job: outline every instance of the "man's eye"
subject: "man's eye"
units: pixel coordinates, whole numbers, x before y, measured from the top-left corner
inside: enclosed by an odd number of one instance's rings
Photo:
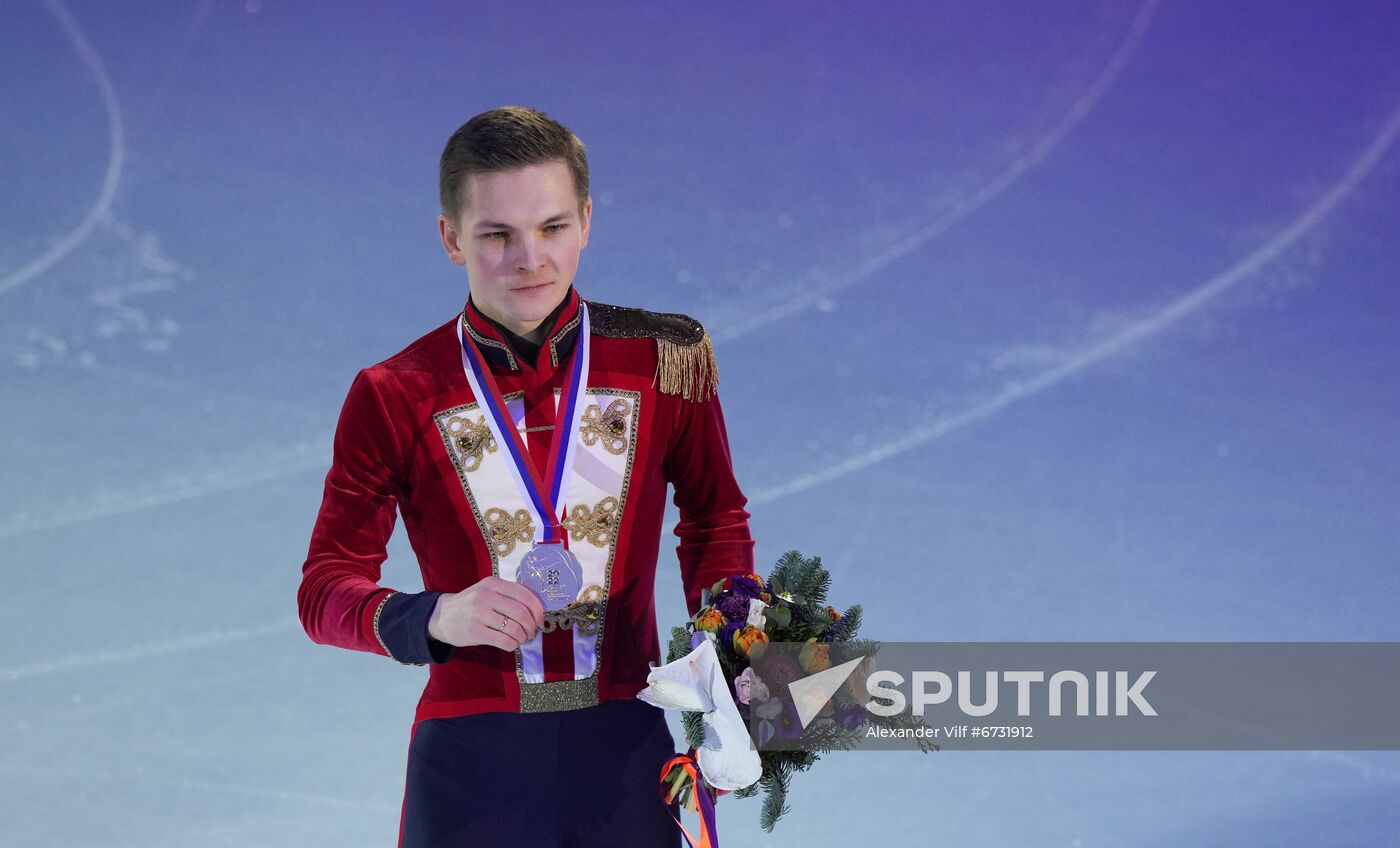
[[[564,223],[556,223],[547,226],[546,230],[550,232],[557,232],[561,231],[569,226]]]
[[[496,237],[505,238],[507,235],[507,233],[497,231],[499,232],[489,232],[482,234],[482,238],[491,239],[495,239]]]

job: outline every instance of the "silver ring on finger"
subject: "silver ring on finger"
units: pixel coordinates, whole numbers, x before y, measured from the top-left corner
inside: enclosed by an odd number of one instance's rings
[[[504,633],[509,623],[509,619],[507,616],[503,616],[501,624],[496,628],[494,628],[503,633]]]

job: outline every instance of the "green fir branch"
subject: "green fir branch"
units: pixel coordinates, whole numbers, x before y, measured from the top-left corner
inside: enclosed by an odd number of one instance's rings
[[[791,577],[794,570],[804,561],[800,553],[795,550],[789,550],[781,556],[770,574],[768,583],[775,593],[791,592]]]
[[[760,785],[766,793],[760,815],[760,824],[765,832],[771,833],[778,819],[791,810],[786,803],[786,798],[790,785],[793,769],[787,763],[780,761],[775,763],[771,772],[767,771],[760,780]]]
[[[801,743],[804,749],[822,753],[826,753],[839,750],[853,750],[858,746],[864,734],[864,730],[852,730],[830,719],[816,719],[804,731],[801,738]]]
[[[705,740],[705,730],[703,722],[704,713],[697,711],[681,711],[681,720],[689,747],[698,751]]]
[[[672,637],[668,647],[667,662],[673,662],[689,654],[691,650],[690,645],[691,633],[688,627],[672,627]]]
[[[848,608],[842,615],[839,628],[833,640],[839,642],[849,642],[854,640],[862,623],[863,609],[858,603]]]
[[[820,556],[815,556],[806,561],[800,592],[809,607],[823,610],[827,603],[827,596],[830,586],[831,578],[828,570],[821,566]]]

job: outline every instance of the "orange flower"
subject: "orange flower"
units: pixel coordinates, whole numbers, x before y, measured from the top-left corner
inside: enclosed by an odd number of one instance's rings
[[[841,621],[841,615],[837,609],[833,606],[829,605],[825,608],[830,616],[831,616],[833,623]]]
[[[747,625],[735,633],[733,640],[734,649],[737,654],[748,657],[751,646],[757,643],[767,643],[769,639],[768,635],[758,628],[751,625]]]
[[[724,625],[725,621],[723,614],[711,606],[702,611],[697,617],[695,627],[700,630],[713,633],[716,632]]]
[[[822,643],[818,643],[813,639],[809,639],[800,651],[798,660],[801,667],[806,673],[813,673],[825,670],[831,667],[829,655],[829,645]]]
[[[765,592],[761,592],[759,595],[759,599],[763,601],[766,605],[767,604],[772,602],[772,594]]]

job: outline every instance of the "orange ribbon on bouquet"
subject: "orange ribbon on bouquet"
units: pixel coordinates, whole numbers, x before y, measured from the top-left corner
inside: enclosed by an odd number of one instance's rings
[[[666,804],[676,803],[677,798],[683,791],[683,781],[679,779],[668,789],[668,776],[678,765],[683,773],[689,777],[692,789],[689,799],[683,803],[686,808],[700,815],[700,837],[698,841],[685,827],[678,816],[672,814],[691,848],[718,848],[714,802],[709,789],[703,782],[703,775],[694,756],[695,752],[693,748],[685,754],[678,754],[663,764],[660,775],[662,797]]]

